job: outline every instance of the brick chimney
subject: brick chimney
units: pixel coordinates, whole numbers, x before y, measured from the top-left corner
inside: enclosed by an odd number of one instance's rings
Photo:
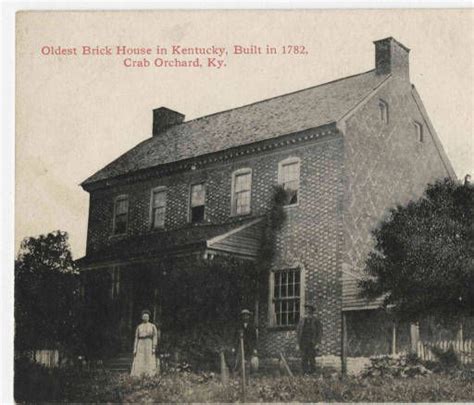
[[[405,46],[391,37],[388,37],[374,42],[376,50],[375,55],[376,74],[386,74],[390,73],[405,78],[409,81],[409,55],[410,49]]]
[[[167,108],[165,107],[161,107],[153,110],[153,133],[152,131],[153,136],[158,135],[168,128],[175,125],[180,124],[184,121],[185,115]]]

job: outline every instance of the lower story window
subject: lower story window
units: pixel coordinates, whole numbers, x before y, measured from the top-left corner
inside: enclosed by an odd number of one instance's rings
[[[298,323],[300,315],[300,304],[301,294],[300,269],[287,269],[274,272],[273,299],[274,311],[276,326],[293,326]]]

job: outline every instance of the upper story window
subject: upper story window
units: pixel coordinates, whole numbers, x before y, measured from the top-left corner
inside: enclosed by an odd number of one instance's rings
[[[205,217],[205,183],[198,183],[200,184],[195,184],[191,186],[190,205],[190,222],[195,223],[203,221]]]
[[[288,196],[287,201],[285,205],[290,205],[297,204],[298,202],[299,181],[300,177],[300,158],[289,158],[279,163],[278,182],[281,186],[282,185]]]
[[[151,203],[151,224],[153,229],[159,228],[163,228],[165,224],[166,204],[166,188],[160,187],[152,190]]]
[[[122,195],[115,198],[114,211],[113,234],[121,234],[126,233],[128,226],[129,199],[127,195]]]
[[[252,173],[251,169],[241,169],[233,173],[232,188],[232,215],[240,215],[249,214],[251,210],[251,191]]]
[[[385,100],[380,99],[379,102],[379,106],[380,118],[383,123],[388,124],[389,122],[389,110],[387,102],[383,101]]]
[[[301,298],[301,270],[297,268],[295,269],[288,269],[275,271],[273,274],[273,285],[272,298],[274,322],[275,326],[296,326],[300,318]]]
[[[418,141],[420,142],[424,142],[423,125],[420,123],[416,121],[415,120],[414,124],[416,136]]]

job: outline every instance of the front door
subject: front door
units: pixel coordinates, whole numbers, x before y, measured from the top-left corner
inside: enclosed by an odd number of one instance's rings
[[[132,315],[130,333],[130,341],[133,346],[136,327],[140,324],[142,311],[146,309],[150,311],[151,313],[150,321],[156,324],[158,322],[160,315],[160,310],[158,292],[158,287],[156,279],[153,277],[153,273],[149,267],[144,269],[141,269],[135,272],[133,279],[132,298]]]

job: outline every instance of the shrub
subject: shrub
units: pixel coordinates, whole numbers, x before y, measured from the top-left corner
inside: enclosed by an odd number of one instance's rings
[[[387,356],[372,358],[370,360],[371,364],[367,368],[362,374],[363,377],[382,377],[386,376],[397,377],[413,377],[419,375],[426,375],[431,373],[431,371],[425,367],[417,357],[412,355],[404,355],[406,356],[394,357]]]
[[[458,356],[454,350],[454,349],[451,345],[446,351],[440,348],[435,346],[431,346],[430,349],[435,356],[440,365],[442,369],[448,369],[455,368],[459,367],[461,363]]]

